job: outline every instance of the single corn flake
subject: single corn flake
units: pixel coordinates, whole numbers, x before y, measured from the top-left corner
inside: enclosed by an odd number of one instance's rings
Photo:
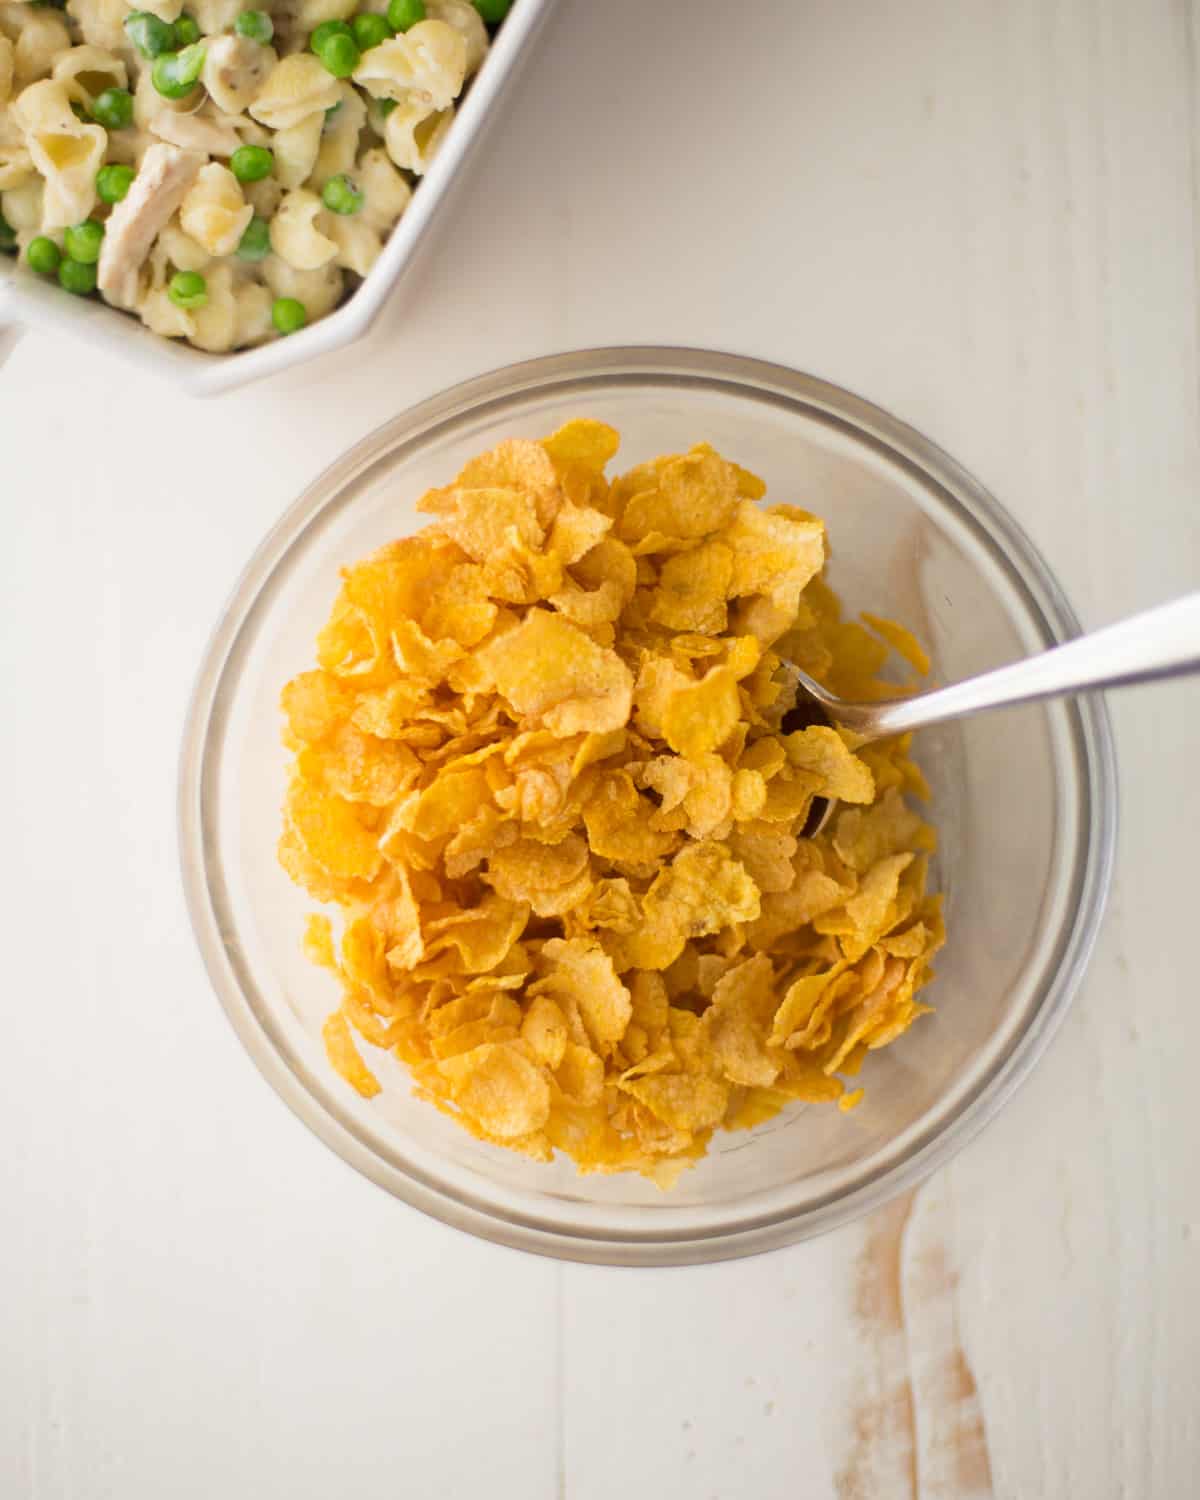
[[[717,634],[725,629],[727,618],[727,599],[733,572],[733,552],[722,541],[710,541],[695,549],[670,557],[662,567],[650,612],[650,620],[670,630]]]
[[[851,803],[870,803],[876,794],[874,780],[867,765],[854,755],[836,729],[823,726],[815,726],[786,735],[783,742],[790,764],[820,778],[819,792],[825,797]]]
[[[931,852],[934,845],[933,832],[906,804],[898,788],[891,787],[870,807],[848,807],[840,811],[833,826],[833,846],[841,860],[852,870],[863,873],[887,856],[906,850],[920,850]]]
[[[476,562],[485,563],[503,545],[513,542],[532,548],[540,547],[544,535],[532,493],[508,489],[466,489],[454,487],[447,490],[432,492],[424,498],[419,508],[437,514],[439,527]]]
[[[531,1049],[537,1059],[552,1069],[557,1068],[565,1055],[569,1034],[566,1019],[560,1007],[546,994],[536,996],[528,1003],[521,1025],[521,1037]]]
[[[641,1102],[659,1119],[676,1131],[690,1133],[715,1126],[723,1118],[729,1097],[729,1083],[701,1074],[658,1073],[633,1079],[622,1084],[623,1088]]]
[[[712,1002],[704,1016],[715,1055],[727,1079],[736,1084],[755,1087],[769,1087],[779,1075],[782,1061],[772,1056],[766,1040],[766,1033],[775,1009],[774,976],[772,963],[765,955],[757,954],[728,969],[717,981],[712,994]]]
[[[322,1033],[326,1054],[331,1065],[339,1075],[364,1098],[372,1098],[381,1092],[381,1084],[364,1062],[355,1045],[348,1020],[343,1012],[339,1010],[330,1015],[324,1024]]]
[[[679,845],[677,835],[654,830],[650,821],[653,804],[641,797],[628,772],[614,769],[599,776],[582,813],[590,848],[598,856],[638,870],[655,866]]]
[[[865,623],[915,669],[920,676],[927,676],[931,666],[929,656],[910,630],[895,622],[871,613],[863,612],[861,617]]]
[[[763,509],[749,500],[741,500],[729,525],[722,534],[722,541],[732,550],[733,562],[730,590],[734,596],[765,595],[790,604],[792,618],[796,614],[800,594],[821,569],[824,559],[824,526],[816,519],[796,519],[777,508]]]
[[[286,817],[310,857],[330,875],[346,879],[353,878],[372,879],[383,860],[374,836],[358,818],[352,805],[340,797],[296,779],[290,788],[286,804]]]
[[[587,419],[574,419],[566,423],[550,436],[541,440],[541,445],[554,463],[578,463],[599,475],[616,454],[620,445],[620,434],[606,423]]]
[[[529,1134],[541,1128],[548,1120],[550,1108],[550,1086],[543,1070],[516,1045],[488,1043],[441,1061],[439,1071],[448,1083],[454,1103],[490,1137],[504,1141]]]
[[[546,968],[546,976],[534,987],[541,993],[567,997],[575,1002],[590,1038],[596,1047],[603,1047],[621,1040],[632,1013],[632,1003],[629,991],[616,974],[611,958],[596,942],[582,938],[565,940],[554,937],[542,945],[541,956]]]
[[[829,969],[795,980],[789,987],[773,1017],[770,1041],[773,1046],[786,1046],[791,1037],[809,1025],[834,981],[841,975],[845,968],[844,962],[839,962]]]
[[[314,744],[335,731],[354,711],[356,701],[353,692],[334,674],[319,670],[303,672],[287,683],[281,695],[281,705],[287,721],[287,728],[296,741]]]
[[[629,935],[615,935],[611,950],[617,955],[618,967],[663,970],[678,958],[687,940],[717,933],[733,924],[753,921],[760,915],[760,893],[740,863],[733,858],[726,846],[713,842],[689,843],[651,884],[642,902],[642,926]]]
[[[636,542],[655,532],[665,537],[684,540],[697,539],[716,531],[728,521],[738,504],[737,477],[733,467],[712,450],[697,451],[667,460],[656,473],[656,487],[633,496],[626,506],[620,522],[620,535],[626,540]]]
[[[609,518],[592,509],[568,503],[562,506],[554,520],[547,543],[547,550],[566,567],[579,562],[601,542],[612,524]]]
[[[668,745],[682,755],[697,758],[717,749],[731,734],[740,717],[741,707],[735,670],[727,665],[712,667],[700,680],[677,685],[666,701],[662,713],[662,733]]]
[[[564,736],[582,731],[600,733],[622,727],[629,718],[634,683],[628,669],[614,652],[599,646],[569,621],[537,608],[517,627],[482,649],[479,658],[481,668],[517,715],[545,724],[551,732]]]
[[[457,961],[455,967],[466,973],[484,975],[502,963],[523,931],[529,918],[529,907],[524,903],[508,901],[499,896],[484,896],[476,907],[431,920],[425,927],[426,956],[433,958],[439,953],[453,952]]]
[[[303,944],[306,956],[316,965],[337,972],[337,962],[333,943],[332,928],[328,917],[314,913],[309,916],[306,923]]]
[[[598,1104],[603,1097],[605,1077],[605,1065],[601,1057],[589,1048],[573,1042],[567,1042],[563,1058],[555,1069],[555,1081],[564,1094],[574,1102],[585,1107]]]
[[[508,488],[531,496],[539,523],[544,528],[551,524],[563,498],[551,456],[540,443],[522,439],[513,439],[502,442],[492,449],[467,463],[457,477],[457,486],[471,488]]]
[[[533,839],[521,839],[491,854],[484,879],[500,895],[510,900],[527,902],[535,915],[541,917],[560,916],[578,906],[587,896],[593,884],[588,869],[588,849],[584,838],[571,834],[556,844],[545,844]]]

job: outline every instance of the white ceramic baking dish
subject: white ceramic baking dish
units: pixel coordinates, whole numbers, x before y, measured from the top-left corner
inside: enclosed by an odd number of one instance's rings
[[[529,56],[537,32],[548,16],[556,0],[516,0],[462,105],[434,164],[417,186],[410,205],[367,278],[337,311],[298,333],[254,349],[223,355],[208,354],[148,332],[137,320],[95,299],[76,299],[7,257],[0,257],[0,359],[14,332],[24,327],[60,327],[132,361],[198,397],[217,394],[339,348],[366,333],[391,291],[409,266],[426,231],[452,187],[457,184],[486,119]]]

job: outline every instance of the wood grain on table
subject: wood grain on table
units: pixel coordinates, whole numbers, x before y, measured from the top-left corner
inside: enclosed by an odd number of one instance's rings
[[[1184,1500],[1200,1473],[1200,1090],[1196,1089],[1200,688],[1173,684],[1114,699],[1124,799],[1120,862],[1109,918],[1083,991],[1048,1055],[999,1120],[928,1184],[859,1225],[764,1259],[665,1274],[560,1266],[478,1245],[399,1206],[318,1146],[259,1080],[211,996],[182,911],[172,830],[176,754],[191,674],[235,573],[282,508],[320,467],[385,417],[450,382],[520,357],[597,343],[699,343],[780,360],[849,386],[917,426],[973,470],[1031,532],[1089,625],[1196,587],[1200,579],[1199,8],[1182,0],[867,0],[856,6],[790,0],[567,0],[424,264],[369,345],[207,406],[55,337],[26,337],[0,373],[4,733],[4,1084],[0,1092],[0,1495],[20,1500],[439,1497],[876,1500],[1068,1497]]]

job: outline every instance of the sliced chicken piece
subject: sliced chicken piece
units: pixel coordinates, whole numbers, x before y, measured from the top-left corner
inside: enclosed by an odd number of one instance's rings
[[[189,115],[164,110],[151,121],[150,132],[161,140],[186,150],[202,152],[211,157],[229,158],[243,143],[236,132],[228,125],[197,114]]]
[[[108,221],[98,268],[98,286],[110,303],[130,309],[137,300],[139,272],[156,237],[173,215],[205,162],[205,155],[168,144],[156,144],[149,147],[127,196],[115,207]]]

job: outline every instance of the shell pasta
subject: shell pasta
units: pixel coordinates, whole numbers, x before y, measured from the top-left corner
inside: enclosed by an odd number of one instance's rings
[[[461,96],[486,57],[498,4],[459,0],[135,0],[0,0],[0,249],[77,295],[94,295],[138,318],[153,333],[217,354],[261,344],[330,314],[368,274],[450,128]]]

